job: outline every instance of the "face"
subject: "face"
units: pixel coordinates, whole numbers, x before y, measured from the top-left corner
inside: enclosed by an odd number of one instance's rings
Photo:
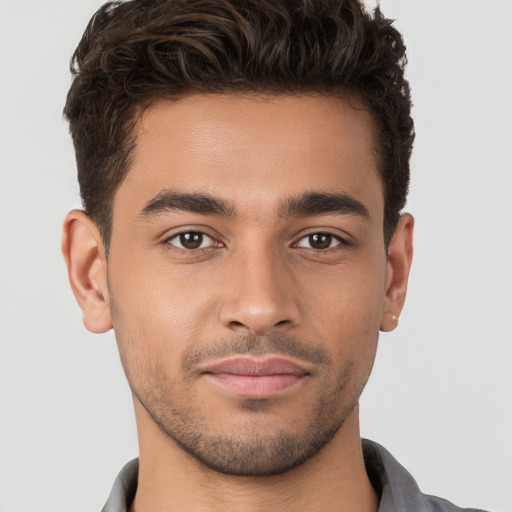
[[[259,98],[228,95],[196,95],[174,102],[156,102],[141,118],[134,157],[128,175],[116,193],[113,209],[113,227],[108,264],[109,307],[124,368],[136,401],[142,405],[163,434],[206,466],[227,474],[262,475],[283,472],[309,459],[334,437],[354,409],[372,368],[385,305],[388,266],[383,239],[384,194],[376,163],[372,123],[369,114],[353,102],[322,96]]]

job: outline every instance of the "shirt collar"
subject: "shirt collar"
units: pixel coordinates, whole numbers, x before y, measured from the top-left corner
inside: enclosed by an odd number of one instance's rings
[[[123,467],[116,479],[109,497],[104,507],[103,506],[102,512],[128,512],[131,504],[135,496],[138,480],[139,458],[132,460]]]
[[[378,512],[405,512],[410,511],[421,512],[431,510],[425,502],[425,498],[414,479],[405,469],[384,447],[370,440],[363,439],[362,443],[365,465],[367,473],[374,488],[380,496],[380,503]]]
[[[371,482],[380,497],[380,504],[378,512],[409,512],[413,510],[417,512],[428,512],[433,510],[429,497],[422,494],[413,478],[394,458],[386,449],[374,442],[363,439],[362,444],[366,469]],[[137,458],[124,466],[115,481],[110,495],[107,502],[101,512],[128,512],[131,503],[135,495],[137,484],[139,463]],[[437,498],[439,503],[449,503]],[[442,508],[437,508],[434,510],[449,510]]]

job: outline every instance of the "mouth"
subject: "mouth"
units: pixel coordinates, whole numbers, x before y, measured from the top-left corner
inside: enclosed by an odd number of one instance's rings
[[[228,392],[247,398],[267,398],[278,395],[298,386],[310,374],[307,370],[296,363],[289,360],[277,357],[260,358],[250,357],[236,357],[211,365],[202,372],[208,379]]]

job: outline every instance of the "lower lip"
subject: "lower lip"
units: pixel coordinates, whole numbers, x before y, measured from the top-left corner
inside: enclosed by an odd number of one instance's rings
[[[207,374],[209,378],[225,389],[240,396],[255,398],[265,398],[277,395],[296,386],[303,380],[305,376],[289,374],[267,375],[253,376],[222,373],[216,373],[214,374]]]

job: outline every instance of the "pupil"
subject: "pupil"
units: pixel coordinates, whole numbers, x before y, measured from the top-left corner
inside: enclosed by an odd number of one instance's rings
[[[180,244],[187,249],[196,249],[200,247],[203,241],[203,236],[201,233],[193,232],[185,233],[180,235]]]
[[[315,249],[326,249],[330,247],[332,240],[332,236],[327,234],[315,234],[309,236],[309,241],[311,246]]]

